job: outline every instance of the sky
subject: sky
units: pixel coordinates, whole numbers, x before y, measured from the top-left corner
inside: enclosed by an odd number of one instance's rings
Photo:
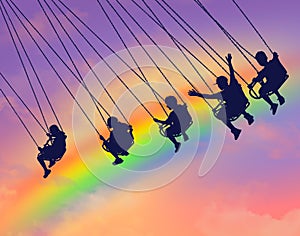
[[[249,1],[241,0],[237,1],[257,28],[273,51],[277,52],[290,77],[280,90],[286,102],[273,117],[265,101],[252,99],[247,92],[247,85],[238,78],[250,102],[248,110],[255,118],[254,124],[250,127],[242,117],[233,123],[242,130],[239,140],[235,141],[230,131],[214,118],[210,108],[204,101],[187,95],[191,86],[182,75],[201,91],[208,93],[212,91],[217,92],[214,75],[204,68],[195,58],[202,62],[216,75],[227,75],[167,13],[153,0],[145,1],[159,18],[170,34],[190,51],[195,57],[188,55],[197,70],[192,67],[167,34],[150,19],[130,0],[118,0],[151,38],[152,42],[120,6],[116,0],[110,2],[154,61],[152,61],[105,0],[100,2],[151,84],[163,97],[174,95],[180,103],[186,102],[194,121],[188,132],[190,139],[182,144],[180,151],[175,155],[172,144],[159,134],[158,126],[152,121],[153,116],[164,120],[166,116],[147,85],[136,76],[139,71],[96,0],[78,1],[62,1],[100,37],[112,50],[107,47],[82,25],[57,0],[47,1],[79,50],[80,54],[49,10],[44,0],[40,1],[76,66],[76,70],[37,1],[12,0],[46,40],[41,39],[27,21],[20,17],[41,49],[38,49],[9,7],[10,1],[2,1],[42,83],[67,137],[67,151],[62,160],[55,165],[47,179],[42,179],[43,171],[36,159],[38,149],[4,98],[0,94],[0,131],[2,135],[0,158],[0,209],[5,215],[0,223],[0,235],[148,235],[183,235],[212,236],[243,235],[272,236],[283,235],[295,236],[300,234],[300,191],[298,182],[300,163],[300,126],[298,121],[299,81],[300,72],[298,64],[300,59],[298,2],[294,0],[280,1]],[[32,111],[43,128],[38,125],[21,102],[4,81],[0,81],[1,87],[32,134],[39,146],[43,145],[47,138],[44,132],[46,128],[2,15],[0,25],[1,72]],[[224,58],[228,53],[232,53],[234,69],[249,83],[257,73],[231,43],[217,26],[194,1],[166,0],[169,5]],[[103,150],[93,126],[105,137],[109,135],[104,123],[86,91],[75,77],[83,79],[92,93],[109,113],[117,117],[122,122],[126,122],[117,108],[121,110],[125,117],[134,128],[135,143],[121,166],[112,166],[113,157]],[[239,42],[253,54],[263,49],[271,59],[271,54],[261,40],[231,1],[203,0],[205,7]],[[19,43],[18,44],[25,67],[49,125],[57,122]],[[64,12],[94,47],[90,47],[65,17]],[[70,94],[75,97],[90,121],[84,115]],[[159,45],[170,59],[169,62],[155,45]],[[142,0],[135,0],[143,9],[147,9]],[[258,70],[262,69],[253,59],[249,57]],[[117,105],[108,97],[105,91],[109,93]],[[164,76],[168,79],[175,89],[171,88]],[[53,2],[62,8],[62,13],[55,6]],[[217,102],[209,101],[209,105],[215,106]],[[53,67],[46,61],[43,52]],[[162,69],[160,74],[155,64]],[[217,61],[226,66],[218,57]],[[93,73],[97,73],[98,82]]]

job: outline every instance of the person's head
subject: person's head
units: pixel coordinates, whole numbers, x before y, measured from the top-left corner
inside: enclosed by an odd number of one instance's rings
[[[57,125],[52,125],[49,127],[49,131],[51,135],[55,135],[59,133],[60,131]]]
[[[107,124],[109,128],[111,128],[116,127],[114,126],[118,123],[118,119],[117,118],[112,116],[113,117],[109,117],[107,121]]]
[[[219,76],[218,78],[217,76],[216,83],[221,90],[225,89],[228,85],[228,79],[224,76]]]
[[[268,62],[267,54],[266,56],[265,52],[261,51],[258,51],[255,56],[255,58],[259,64],[259,65],[264,66],[266,66]]]
[[[178,107],[177,100],[174,96],[173,96],[169,96],[165,98],[165,102],[167,106],[169,109],[174,109],[177,105]]]

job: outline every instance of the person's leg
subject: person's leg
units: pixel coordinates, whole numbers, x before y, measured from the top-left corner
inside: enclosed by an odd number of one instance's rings
[[[61,149],[63,150],[58,150],[52,153],[51,156],[52,159],[49,160],[50,162],[48,166],[48,168],[49,168],[53,167],[56,163],[56,162],[62,158],[66,151],[66,149]]]
[[[44,176],[42,177],[47,178],[48,175],[50,174],[51,170],[47,169],[45,162],[45,160],[49,160],[49,159],[46,154],[39,154],[37,157],[37,159],[40,164],[44,170]]]
[[[170,127],[166,129],[166,134],[167,136],[174,145],[175,147],[175,153],[178,152],[179,149],[181,145],[181,143],[177,141],[175,137],[174,136],[175,132],[173,131],[172,127]]]
[[[269,90],[267,86],[268,85],[263,85],[259,91],[260,96],[270,105],[270,110],[271,110],[273,115],[275,115],[278,107],[278,104],[273,102],[272,101],[268,95]]]
[[[236,141],[239,137],[241,132],[241,129],[236,128],[232,123],[231,121],[227,120],[228,121],[224,122],[231,131],[231,132],[234,136],[234,138]]]
[[[280,105],[283,105],[285,102],[285,98],[280,94],[278,90],[274,91],[274,93],[277,97]]]
[[[57,162],[53,159],[51,159],[49,164],[48,167],[49,168],[53,167],[56,163]]]
[[[246,111],[245,109],[243,113],[242,113],[244,117],[248,122],[249,125],[253,124],[254,120],[254,115],[253,117],[250,113],[246,112]]]
[[[113,141],[109,141],[111,142],[106,142],[106,146],[108,150],[108,152],[109,152],[114,156],[115,160],[112,164],[115,165],[121,164],[123,162],[123,158],[122,160],[118,155],[119,146]]]
[[[226,115],[226,111],[225,107],[222,107],[216,116],[216,118],[223,122],[226,126],[230,129],[234,136],[234,139],[237,140],[241,132],[241,130],[235,127],[229,119],[230,117]],[[230,115],[229,113],[228,115]]]
[[[37,157],[37,159],[40,164],[44,170],[44,171],[48,170],[45,163],[44,154],[39,154]]]
[[[115,161],[111,164],[116,165],[121,164],[123,162],[123,158],[122,160],[118,155],[117,152],[111,151],[111,154],[115,157]]]

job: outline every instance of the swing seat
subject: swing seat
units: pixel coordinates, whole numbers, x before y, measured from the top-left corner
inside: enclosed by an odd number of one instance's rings
[[[123,149],[119,147],[117,151],[116,152],[117,155],[123,156],[127,156],[130,154],[126,151],[128,150],[123,150]],[[104,142],[102,145],[103,150],[105,150],[105,151],[110,153],[113,152],[115,152],[109,148]],[[132,146],[134,143],[135,142],[132,142]]]
[[[51,146],[45,146],[41,151],[40,149],[40,154],[39,152],[38,156],[43,155],[45,155],[50,158],[47,158],[48,161],[48,159],[50,160],[54,160],[56,162],[61,160],[64,155],[66,151],[67,150],[64,150],[58,153],[54,153],[56,152],[51,150]]]
[[[128,155],[128,152],[127,152],[129,149],[134,143],[134,139],[133,138],[130,138],[126,139],[126,144],[124,141],[120,147],[120,145],[116,143],[114,144],[110,144],[110,139],[106,140],[108,141],[103,142],[102,147],[106,152],[115,152],[117,155],[126,156]],[[114,149],[113,151],[111,146],[113,146],[115,150]],[[130,137],[132,137],[131,135]]]
[[[274,92],[280,89],[284,83],[288,80],[289,76],[290,75],[286,74],[283,79],[281,79],[278,83],[273,86],[273,90],[272,88],[267,94],[269,96],[273,94],[274,94]],[[254,86],[250,88],[249,93],[252,98],[257,99],[261,99],[261,96],[254,90]],[[263,83],[259,83],[261,84],[262,87],[263,85]]]
[[[277,83],[275,87],[274,85],[275,88],[267,93],[267,95],[271,95],[274,94],[275,91],[279,90],[282,86],[287,80],[289,77],[290,76],[286,74],[284,78],[280,81],[279,80],[278,85]]]
[[[55,160],[56,162],[61,160],[64,154],[63,154],[61,155],[60,155],[55,158],[53,158],[54,162]]]
[[[244,107],[237,112],[231,112],[234,114],[230,114],[230,116],[228,120],[232,122],[238,119],[242,113],[244,111],[249,107],[250,103],[248,100]],[[222,101],[212,110],[214,114],[214,116],[218,119],[219,116],[218,116],[221,110],[225,109],[226,111],[225,105],[223,101]]]
[[[177,132],[172,135],[174,137],[179,137],[183,135],[183,133],[185,133],[193,123],[193,121],[190,121],[185,127],[185,128],[180,130],[180,131]],[[167,137],[166,130],[168,127],[168,125],[161,125],[159,126],[159,130],[160,134],[164,137]]]
[[[187,105],[185,104],[181,105],[180,104],[176,111],[176,114],[180,123],[180,127],[178,127],[178,131],[173,133],[173,137],[178,137],[184,134],[186,134],[185,133],[193,123],[192,118],[189,112],[188,113]],[[160,134],[164,137],[167,137],[166,130],[168,127],[168,125],[163,125],[163,124],[159,126],[159,130]]]
[[[124,124],[119,124],[118,127],[111,131],[110,136],[107,140],[103,140],[102,148],[107,152],[108,152],[123,156],[127,156],[129,148],[134,144],[134,141],[133,130],[131,126]]]

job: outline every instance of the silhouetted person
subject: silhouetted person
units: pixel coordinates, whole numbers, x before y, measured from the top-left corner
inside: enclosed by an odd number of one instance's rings
[[[42,149],[40,146],[38,149],[40,152],[37,157],[37,159],[43,168],[44,170],[44,176],[42,177],[46,178],[51,172],[50,168],[54,165],[55,165],[56,161],[62,158],[62,157],[66,151],[66,139],[67,137],[64,132],[59,130],[59,128],[55,125],[51,125],[49,129],[49,133],[46,134],[49,138]],[[45,161],[49,161],[49,165],[47,169],[45,162]]]
[[[222,76],[217,77],[216,83],[221,90],[220,92],[213,94],[201,94],[194,90],[189,91],[189,96],[196,96],[208,99],[218,99],[224,101],[219,111],[215,114],[217,118],[223,122],[230,129],[234,136],[235,140],[237,140],[241,132],[241,130],[235,127],[230,120],[233,117],[237,117],[242,113],[250,126],[254,121],[254,117],[248,113],[246,111],[248,100],[243,91],[241,86],[236,79],[234,74],[234,70],[231,62],[232,58],[231,54],[227,54],[229,55],[225,58],[228,62],[229,67],[230,71],[230,81],[228,85],[228,80],[226,77]]]
[[[270,105],[270,110],[274,116],[276,112],[279,104],[272,102],[268,94],[273,92],[275,93],[281,106],[285,103],[285,99],[278,91],[281,86],[287,78],[287,72],[279,60],[278,54],[275,51],[273,54],[273,59],[269,61],[266,55],[263,51],[257,52],[255,57],[257,61],[260,65],[264,67],[253,80],[249,87],[251,90],[258,81],[261,85],[259,92],[260,96]],[[266,81],[263,81],[265,77]]]
[[[119,155],[123,156],[127,156],[130,154],[126,151],[133,145],[134,139],[132,126],[119,122],[117,118],[115,117],[109,117],[107,121],[107,124],[110,130],[110,135],[108,139],[106,141],[105,138],[101,135],[100,134],[100,139],[102,140],[104,145],[104,149],[109,152],[115,157],[115,161],[111,164],[116,165],[120,164],[124,161],[119,156]]]
[[[169,126],[166,129],[166,135],[175,146],[175,154],[180,149],[181,143],[177,141],[175,137],[181,134],[186,142],[189,138],[186,132],[187,128],[191,125],[192,121],[192,119],[189,113],[188,113],[186,104],[182,105],[178,105],[176,98],[173,96],[169,96],[165,98],[165,102],[167,106],[170,110],[172,110],[167,119],[163,121],[155,118],[154,119],[155,122],[160,123],[165,126]]]

